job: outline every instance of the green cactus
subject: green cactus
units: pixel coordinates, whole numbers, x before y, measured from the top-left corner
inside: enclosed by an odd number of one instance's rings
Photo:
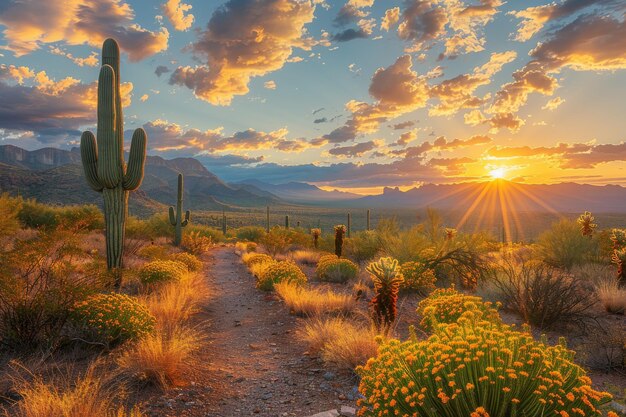
[[[222,231],[224,236],[226,236],[227,232],[227,227],[226,220],[225,211],[223,211],[222,226]]]
[[[289,222],[289,217],[287,214],[285,217],[285,228],[288,229],[289,229],[290,225]]]
[[[188,209],[185,213],[184,217],[184,221],[182,217],[183,215],[183,192],[184,188],[183,179],[183,175],[179,173],[178,178],[177,203],[176,208],[176,214],[174,211],[174,207],[170,206],[169,209],[169,218],[171,225],[175,227],[175,232],[174,245],[179,246],[182,240],[182,228],[186,226],[189,222],[190,218],[190,212]]]
[[[368,209],[367,212],[367,231],[371,230],[370,213],[370,209]]]
[[[125,229],[128,208],[128,198],[129,192],[137,189],[143,180],[147,138],[145,131],[140,128],[135,130],[132,138],[128,166],[124,160],[123,137],[124,133],[122,103],[120,92],[120,54],[117,42],[112,39],[106,39],[102,49],[102,65],[99,76],[97,110],[98,119],[97,126],[97,139],[90,130],[82,133],[80,146],[83,168],[87,182],[91,188],[103,194],[106,236],[107,267],[114,271],[116,287],[121,286]]]

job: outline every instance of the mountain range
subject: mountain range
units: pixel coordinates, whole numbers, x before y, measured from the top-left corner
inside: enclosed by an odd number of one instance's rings
[[[616,185],[595,186],[586,184],[566,183],[544,185],[516,183],[500,180],[478,183],[442,184],[427,184],[405,191],[388,187],[384,189],[382,194],[366,196],[336,190],[327,191],[309,183],[295,182],[272,184],[256,179],[251,179],[237,183],[225,183],[194,158],[165,159],[158,156],[147,156],[144,180],[139,190],[131,194],[129,201],[133,214],[147,215],[175,202],[178,172],[185,176],[185,207],[196,210],[232,210],[266,206],[308,205],[312,206],[389,209],[417,209],[432,207],[446,210],[482,212],[490,216],[501,215],[502,211],[515,212],[527,212],[578,213],[586,210],[607,213],[626,213],[626,188]],[[91,203],[100,204],[101,198],[84,183],[79,149],[65,150],[50,148],[28,151],[12,145],[0,145],[0,192],[18,193],[51,204],[72,204]]]

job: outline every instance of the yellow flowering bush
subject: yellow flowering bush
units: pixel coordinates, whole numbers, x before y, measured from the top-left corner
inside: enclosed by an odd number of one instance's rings
[[[145,258],[151,260],[159,260],[166,259],[168,255],[166,246],[150,244],[139,249],[137,253],[140,257]]]
[[[142,283],[147,284],[174,280],[179,281],[188,270],[186,264],[177,261],[169,260],[157,260],[144,264],[139,271],[139,276]]]
[[[307,281],[307,277],[297,265],[290,261],[279,261],[267,264],[269,265],[258,275],[256,287],[265,291],[271,291],[276,283],[288,282],[298,284],[305,284]]]
[[[490,302],[483,302],[481,298],[477,296],[466,295],[457,291],[453,288],[439,289],[434,291],[426,298],[418,303],[417,313],[422,317],[420,325],[424,330],[429,332],[435,330],[438,324],[445,324],[454,323],[467,311],[471,311],[484,319],[496,324],[501,323],[501,319],[497,311]]]
[[[376,357],[369,360],[365,366],[356,368],[361,380],[359,389],[365,398],[359,401],[359,416],[404,416],[495,417],[552,416],[563,417],[602,416],[599,407],[612,399],[610,394],[593,390],[584,370],[573,362],[574,353],[566,348],[563,342],[556,346],[549,346],[533,339],[531,333],[515,331],[508,327],[465,317],[460,324],[442,325],[439,332],[425,341],[419,341],[414,337],[405,343],[394,339],[380,346]]]
[[[401,265],[401,272],[405,280],[400,285],[400,290],[407,290],[416,291],[424,294],[435,289],[436,276],[433,270],[428,268],[422,262],[406,262]]]
[[[87,330],[93,332],[99,337],[109,342],[133,339],[152,332],[155,326],[156,320],[146,307],[135,299],[125,294],[113,293],[109,294],[97,294],[75,304],[71,314],[73,321]]]
[[[196,256],[189,253],[183,252],[172,254],[169,258],[169,260],[179,262],[185,265],[188,271],[193,271],[191,272],[199,271],[202,267],[202,263]]]
[[[351,279],[355,278],[358,272],[358,266],[350,260],[343,258],[339,258],[335,255],[325,255],[319,258],[316,270],[316,277],[322,281],[344,283]]]
[[[242,256],[242,260],[250,269],[254,265],[266,262],[270,262],[274,260],[270,255],[259,253],[247,253]]]

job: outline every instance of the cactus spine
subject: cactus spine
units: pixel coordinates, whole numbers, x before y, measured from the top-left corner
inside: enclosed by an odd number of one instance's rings
[[[266,217],[266,232],[269,233],[270,231],[270,208],[271,207],[267,206]]]
[[[183,205],[183,192],[184,188],[183,179],[183,175],[179,173],[178,178],[177,200],[176,209],[176,214],[174,211],[174,207],[170,206],[169,209],[169,218],[171,225],[175,227],[174,245],[179,246],[182,240],[182,228],[186,226],[190,219],[190,212],[188,209],[185,213],[184,217],[184,221],[182,217]]]
[[[347,216],[347,238],[350,238],[351,234],[351,213],[348,213]]]
[[[128,207],[128,192],[138,189],[143,179],[147,137],[145,131],[140,128],[135,130],[132,137],[128,166],[124,161],[123,138],[124,130],[123,123],[122,100],[120,94],[120,59],[119,46],[114,39],[106,39],[102,49],[102,66],[99,73],[97,111],[97,139],[90,130],[82,133],[80,146],[82,163],[86,180],[91,189],[103,193],[106,237],[107,267],[114,271],[116,287],[121,286],[125,229]]]
[[[370,209],[368,209],[367,212],[367,227],[366,225],[367,231],[369,231],[371,230],[370,213]]]

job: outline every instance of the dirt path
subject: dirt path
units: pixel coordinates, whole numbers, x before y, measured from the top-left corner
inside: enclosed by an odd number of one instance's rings
[[[209,254],[207,276],[211,296],[200,319],[207,321],[207,345],[199,354],[203,368],[192,376],[193,385],[180,389],[175,389],[149,402],[150,416],[201,416],[205,417],[272,416],[307,416],[330,409],[340,409],[341,405],[354,407],[354,377],[325,370],[317,359],[306,356],[306,345],[298,340],[296,334],[298,319],[292,316],[274,295],[261,292],[254,288],[254,279],[248,272],[231,247],[217,248]]]

